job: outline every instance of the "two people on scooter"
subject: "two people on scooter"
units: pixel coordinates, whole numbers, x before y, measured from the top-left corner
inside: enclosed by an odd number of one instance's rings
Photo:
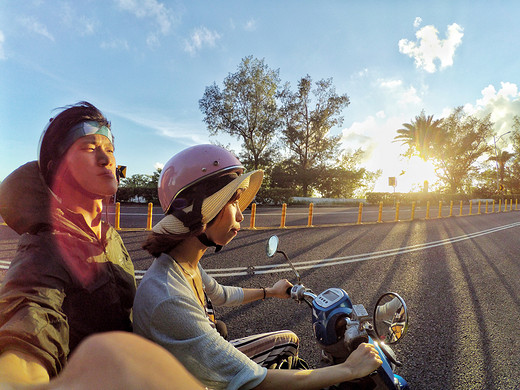
[[[215,145],[199,145],[187,149],[172,157],[163,168],[158,188],[161,205],[166,215],[156,226],[143,247],[156,258],[139,285],[134,304],[134,331],[168,349],[203,385],[216,389],[268,389],[272,388],[299,389],[318,389],[367,375],[381,364],[381,359],[372,345],[361,344],[343,364],[314,370],[270,370],[266,368],[284,359],[298,357],[298,337],[290,331],[271,332],[228,341],[218,332],[212,305],[237,305],[268,298],[289,298],[286,291],[291,284],[286,280],[279,280],[272,287],[253,289],[221,285],[205,272],[200,262],[207,249],[214,246],[218,251],[236,236],[244,217],[242,213],[255,197],[263,178],[263,171],[244,172],[244,166],[228,151]]]

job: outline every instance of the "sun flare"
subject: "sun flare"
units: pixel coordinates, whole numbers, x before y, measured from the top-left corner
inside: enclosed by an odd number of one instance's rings
[[[376,185],[375,191],[393,192],[393,187],[389,185],[388,177],[396,177],[396,182],[395,191],[403,193],[423,191],[425,182],[428,181],[428,189],[431,190],[433,185],[437,180],[434,167],[431,162],[422,160],[420,157],[415,156],[409,159],[403,159],[385,167],[383,171],[383,174]]]

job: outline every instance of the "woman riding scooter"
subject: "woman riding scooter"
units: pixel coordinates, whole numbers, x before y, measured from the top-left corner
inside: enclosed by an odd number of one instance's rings
[[[166,348],[204,385],[217,389],[317,389],[367,375],[381,364],[380,357],[372,346],[363,343],[343,364],[314,370],[266,370],[286,358],[296,357],[298,352],[298,338],[292,331],[282,331],[255,335],[236,340],[228,341],[218,332],[212,305],[237,305],[270,297],[287,298],[286,290],[291,284],[286,280],[279,280],[271,288],[249,289],[221,285],[206,273],[199,262],[209,246],[214,246],[218,251],[238,234],[243,217],[242,213],[255,197],[263,178],[262,170],[245,173],[242,164],[228,150],[212,145],[199,145],[187,149],[174,156],[166,163],[159,180],[159,199],[166,215],[153,229],[152,234],[143,245],[156,259],[139,285],[134,304],[134,331]]]

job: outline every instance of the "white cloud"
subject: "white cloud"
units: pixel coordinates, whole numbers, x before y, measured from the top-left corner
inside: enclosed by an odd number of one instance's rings
[[[401,39],[398,44],[400,52],[407,55],[415,60],[416,67],[421,68],[432,74],[437,70],[436,61],[440,61],[440,70],[453,65],[453,60],[456,48],[461,44],[463,35],[463,28],[457,24],[453,23],[447,27],[446,39],[443,40],[438,38],[438,30],[432,25],[425,26],[416,32],[417,41],[413,42],[406,39]]]
[[[415,28],[417,28],[421,25],[422,21],[422,18],[418,17],[416,17],[414,21],[414,24],[413,24]]]
[[[33,17],[24,17],[19,19],[20,23],[29,31],[45,37],[52,41],[56,41],[53,35],[47,30],[47,27],[38,21]]]
[[[123,39],[111,39],[113,40],[106,41],[102,41],[100,45],[101,48],[107,50],[116,49],[120,49],[128,51],[129,49],[129,45],[127,41]]]
[[[520,116],[520,95],[517,84],[507,82],[501,82],[501,88],[497,91],[492,84],[481,90],[482,98],[476,100],[475,104],[468,103],[464,107],[465,111],[470,114],[479,117],[490,115],[490,119],[495,125],[495,131],[498,133],[510,132],[513,121],[513,116]]]
[[[154,168],[155,170],[160,169],[162,170],[163,169],[165,164],[163,163],[157,162],[154,164]]]
[[[410,86],[410,87],[402,92],[398,102],[401,105],[410,105],[408,104],[419,105],[422,101],[422,99],[418,96],[417,91],[413,86]]]
[[[193,55],[204,46],[214,47],[216,45],[216,41],[221,38],[217,32],[211,31],[205,27],[200,27],[193,32],[189,40],[185,40],[185,51],[186,51]]]
[[[83,36],[90,35],[94,34],[97,23],[93,20],[85,16],[79,16],[75,9],[68,3],[61,4],[61,9],[59,13],[63,24],[74,30],[79,32],[79,34]]]
[[[3,49],[5,38],[3,33],[0,29],[0,60],[4,60],[8,57],[5,56],[4,47]]]
[[[256,29],[256,21],[254,19],[250,19],[249,22],[248,20],[244,26],[244,29],[247,31],[252,31]]]
[[[357,72],[352,75],[351,74],[351,78],[362,78],[368,76],[369,72],[368,68],[365,68]]]
[[[402,80],[392,79],[384,80],[386,79],[377,79],[377,85],[391,95],[392,101],[397,103],[398,106],[420,105],[422,101],[421,97],[420,97],[416,88],[412,86],[407,87],[404,85]]]
[[[147,36],[146,42],[148,47],[155,48],[160,46],[159,38],[158,38],[157,34],[151,33]]]
[[[115,0],[120,9],[130,12],[139,18],[149,18],[153,20],[157,27],[159,32],[163,35],[167,35],[171,30],[172,24],[174,19],[172,11],[169,9],[162,3],[156,0]],[[152,46],[158,46],[159,42],[158,38],[155,33],[152,39],[150,34],[147,38],[147,43]]]
[[[398,87],[402,85],[402,80],[386,80],[380,79],[379,82],[380,82],[380,86],[384,88],[394,88]]]

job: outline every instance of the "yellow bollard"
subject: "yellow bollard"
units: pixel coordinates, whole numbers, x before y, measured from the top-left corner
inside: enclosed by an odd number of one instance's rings
[[[415,216],[416,201],[413,201],[412,203],[411,216],[411,220],[414,220]]]
[[[120,230],[120,202],[116,202],[115,207],[116,205],[115,214],[115,228],[116,230]]]
[[[512,211],[512,207],[513,201],[514,200],[510,199],[510,211]]]
[[[439,201],[438,217],[438,218],[442,218],[442,201]]]
[[[285,228],[286,226],[286,214],[287,206],[284,202],[282,205],[282,209],[281,222],[280,228]]]
[[[477,215],[478,213],[480,216],[481,212],[481,202],[479,199],[478,204],[478,211]]]
[[[313,203],[310,203],[309,206],[308,223],[307,227],[312,227],[313,213]]]
[[[357,224],[361,224],[362,222],[362,215],[363,207],[363,203],[359,203],[358,216]]]
[[[147,222],[147,226],[146,230],[151,230],[152,228],[152,221],[153,207],[153,203],[148,203],[148,213]]]
[[[377,222],[380,223],[382,222],[382,215],[383,207],[383,203],[381,200],[379,203],[379,207],[378,218]]]
[[[252,203],[251,206],[250,226],[250,229],[256,229],[255,225],[256,215],[256,203]]]
[[[502,210],[502,199],[499,199],[498,212],[501,212]]]
[[[493,198],[492,203],[492,213],[496,212],[495,211],[495,201]]]
[[[396,205],[395,221],[395,222],[399,221],[399,216],[400,202],[397,202]]]
[[[485,207],[485,212],[487,215],[488,211],[488,200],[486,200]]]
[[[515,211],[519,210],[518,209],[518,199],[515,199]]]
[[[460,204],[459,216],[462,216],[463,214],[463,202],[461,199]]]
[[[453,200],[450,201],[450,206],[449,217],[452,217],[453,215]]]
[[[473,202],[474,201],[470,200],[469,209],[469,215],[472,215],[472,212]]]
[[[429,219],[430,217],[430,201],[427,201],[426,210],[426,214],[425,219]]]

